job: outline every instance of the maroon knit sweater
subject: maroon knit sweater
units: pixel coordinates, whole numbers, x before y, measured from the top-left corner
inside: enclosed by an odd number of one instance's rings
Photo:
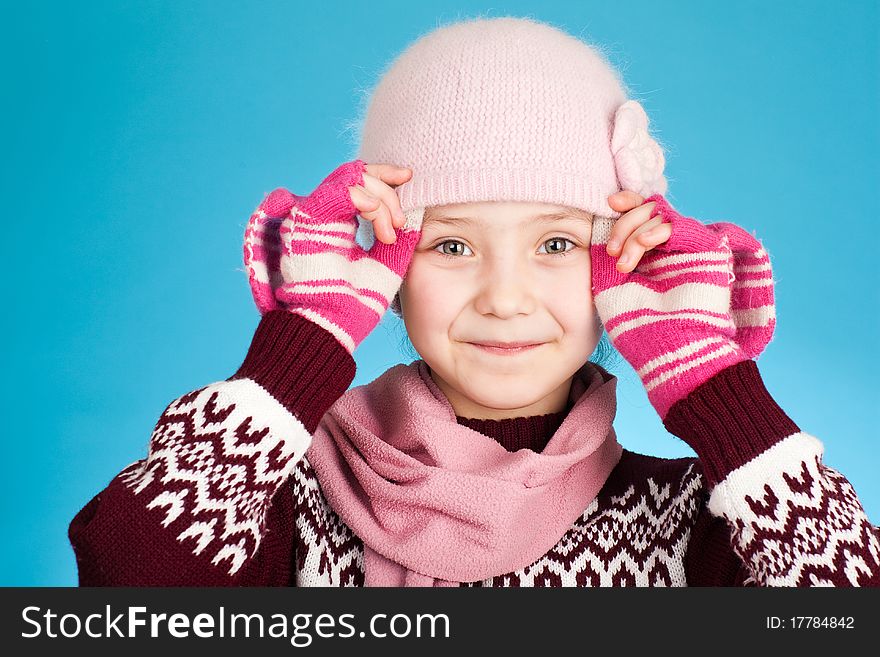
[[[298,315],[273,310],[262,318],[242,367],[229,379],[206,386],[172,401],[156,423],[147,457],[129,465],[77,513],[68,529],[83,586],[364,586],[363,544],[327,503],[305,453],[321,418],[353,382],[355,361],[329,332]],[[800,430],[775,402],[763,384],[755,362],[750,360],[723,370],[672,407],[664,426],[692,447],[698,458],[661,459],[626,451],[593,502],[550,551],[529,567],[463,586],[681,586],[686,585],[845,586],[880,585],[880,531],[869,522],[853,488],[843,475],[822,463],[822,442]],[[568,412],[499,421],[458,418],[459,422],[498,440],[507,450],[543,449]]]

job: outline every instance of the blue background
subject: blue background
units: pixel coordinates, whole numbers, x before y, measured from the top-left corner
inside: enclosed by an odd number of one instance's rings
[[[241,240],[248,215],[267,192],[280,185],[304,195],[352,153],[359,103],[387,62],[418,35],[452,19],[511,14],[542,19],[604,46],[651,117],[653,129],[666,146],[671,199],[682,212],[705,221],[731,220],[757,234],[773,257],[777,288],[777,335],[758,361],[769,390],[801,428],[824,441],[826,463],[848,476],[874,524],[880,523],[880,446],[877,439],[878,279],[875,258],[880,50],[877,2],[783,2],[400,3],[176,2],[24,3],[6,9],[2,31],[4,173],[0,176],[9,238],[4,297],[13,301],[4,326],[1,584],[8,585],[75,585],[75,561],[65,533],[71,517],[123,467],[145,455],[153,425],[169,401],[190,390],[229,377],[242,361],[258,319],[242,270]],[[666,433],[631,369],[619,365],[618,437],[627,448],[660,456],[693,455],[684,443]],[[357,384],[368,382],[396,362],[409,362],[399,349],[403,326],[390,313],[357,352]]]

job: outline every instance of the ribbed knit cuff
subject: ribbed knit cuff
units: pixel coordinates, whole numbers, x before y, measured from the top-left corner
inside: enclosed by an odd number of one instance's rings
[[[296,416],[310,433],[314,433],[321,418],[346,390],[354,378],[356,367],[353,357],[329,331],[300,315],[282,310],[273,310],[263,316],[256,330],[246,357],[240,368],[230,379],[249,378],[260,385]]]
[[[465,426],[496,440],[509,452],[515,452],[521,449],[531,449],[537,453],[541,453],[567,415],[568,410],[560,412],[536,416],[531,416],[500,420],[469,418],[460,416],[456,417],[458,424]]]
[[[725,478],[729,473],[753,459],[784,438],[801,430],[783,411],[767,391],[754,360],[747,360],[724,369],[672,406],[664,421],[665,428],[692,447],[701,460],[708,483],[713,486]]]

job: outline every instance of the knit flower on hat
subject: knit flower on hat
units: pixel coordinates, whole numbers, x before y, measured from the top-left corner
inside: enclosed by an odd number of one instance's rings
[[[620,189],[633,191],[645,197],[655,194],[665,194],[667,190],[667,181],[663,175],[665,160],[662,148],[648,133],[648,117],[640,103],[634,100],[628,100],[616,110],[611,145]]]

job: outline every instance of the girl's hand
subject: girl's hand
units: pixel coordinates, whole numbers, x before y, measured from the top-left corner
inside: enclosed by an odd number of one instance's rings
[[[363,184],[349,187],[351,199],[362,218],[373,222],[373,229],[376,239],[387,244],[393,244],[396,239],[395,230],[404,226],[406,220],[397,195],[393,188],[406,182],[413,176],[410,169],[389,164],[367,164],[363,178]]]
[[[774,289],[769,256],[755,237],[732,223],[720,222],[707,225],[676,212],[664,197],[656,193],[639,206],[642,198],[628,191],[613,195],[612,207],[623,212],[628,205],[639,205],[617,220],[595,217],[591,241],[592,289],[596,308],[613,345],[635,369],[648,392],[648,398],[662,419],[674,404],[724,368],[759,355],[771,339],[775,325]],[[613,235],[621,241],[623,251],[635,254],[637,262],[621,267],[611,254],[622,250],[610,248],[608,244]],[[649,248],[658,238],[652,237],[655,232],[666,239]],[[653,212],[662,225],[654,221]]]
[[[252,214],[245,233],[244,260],[253,296],[261,315],[277,309],[300,315],[326,329],[351,353],[376,326],[397,293],[420,237],[422,212],[417,209],[404,217],[393,186],[408,180],[411,172],[388,164],[368,165],[360,159],[339,166],[307,196],[299,196],[281,187],[270,193]],[[359,211],[364,219],[374,222],[382,236],[366,251],[355,241]]]
[[[609,204],[615,211],[625,213],[613,224],[607,246],[607,254],[618,257],[617,270],[622,273],[630,272],[637,266],[644,253],[667,241],[672,233],[671,224],[665,223],[660,215],[651,218],[656,204],[652,202],[646,203],[644,198],[636,192],[625,190],[608,196]]]

